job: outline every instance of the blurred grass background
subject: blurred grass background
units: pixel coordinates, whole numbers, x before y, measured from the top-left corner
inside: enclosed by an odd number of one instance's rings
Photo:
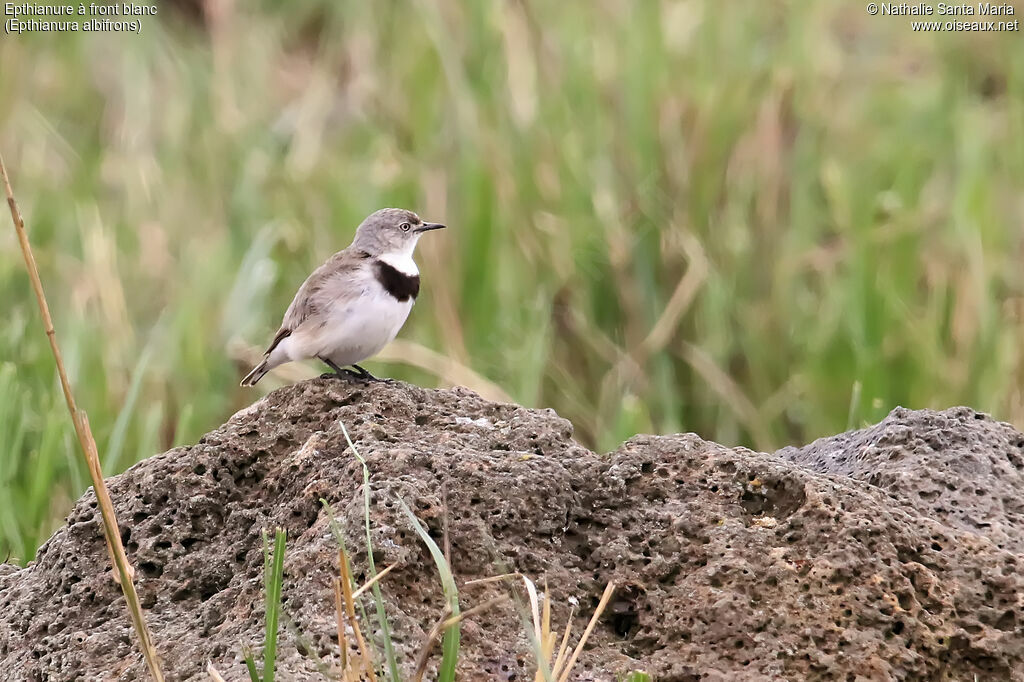
[[[144,19],[143,34],[5,35],[0,43],[0,141],[37,255],[80,406],[89,412],[108,474],[200,435],[283,380],[269,376],[256,392],[236,387],[307,273],[350,239],[357,222],[379,206],[404,206],[453,227],[420,243],[423,294],[389,359],[409,359],[370,368],[429,386],[455,380],[569,417],[585,445],[606,450],[636,432],[692,431],[720,442],[770,450],[876,420],[897,404],[915,408],[968,404],[1024,427],[1024,56],[1020,34],[914,34],[907,18],[869,17],[858,2],[663,0],[552,3],[533,0],[300,1],[161,5],[159,19]],[[26,562],[87,486],[12,227],[2,219],[0,285],[6,320],[0,328],[0,553]]]

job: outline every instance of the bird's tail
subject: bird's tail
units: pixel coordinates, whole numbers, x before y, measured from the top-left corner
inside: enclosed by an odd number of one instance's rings
[[[261,362],[252,369],[241,381],[239,385],[242,386],[255,386],[262,377],[270,371],[270,367],[268,367],[268,358],[264,358]]]

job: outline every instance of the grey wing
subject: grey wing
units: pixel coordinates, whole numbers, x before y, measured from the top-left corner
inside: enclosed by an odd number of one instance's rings
[[[275,338],[266,352],[270,353],[279,343],[307,320],[315,320],[340,298],[344,297],[347,291],[355,289],[354,275],[356,270],[361,268],[362,254],[352,254],[346,250],[335,254],[308,277],[297,292],[284,316],[282,324]]]
[[[285,313],[282,323],[281,329],[295,330],[304,320],[315,315],[317,308],[316,296],[328,274],[325,269],[327,265],[321,265],[302,284]]]

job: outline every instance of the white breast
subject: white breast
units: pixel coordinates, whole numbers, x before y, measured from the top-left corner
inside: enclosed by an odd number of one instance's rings
[[[344,366],[360,362],[378,353],[382,348],[393,340],[407,319],[413,305],[413,299],[401,302],[389,295],[377,281],[369,282],[361,296],[333,313],[319,335],[320,355],[330,358],[337,365]]]

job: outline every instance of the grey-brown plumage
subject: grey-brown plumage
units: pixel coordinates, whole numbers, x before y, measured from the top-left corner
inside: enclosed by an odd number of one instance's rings
[[[300,288],[285,314],[281,326],[267,350],[263,360],[240,383],[244,386],[255,385],[268,371],[285,362],[317,357],[340,374],[345,366],[354,365],[362,376],[370,377],[357,363],[374,355],[393,339],[404,323],[419,291],[419,273],[412,255],[419,238],[424,232],[445,227],[435,223],[424,223],[415,213],[402,209],[382,209],[372,214],[360,225],[351,246],[336,253],[309,276]]]

